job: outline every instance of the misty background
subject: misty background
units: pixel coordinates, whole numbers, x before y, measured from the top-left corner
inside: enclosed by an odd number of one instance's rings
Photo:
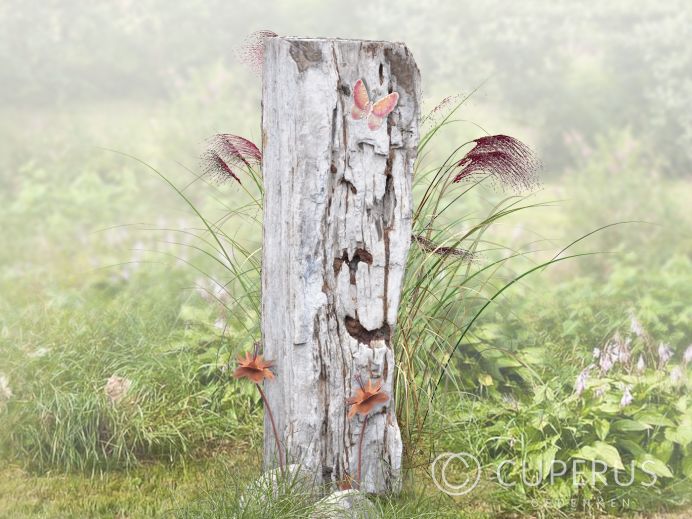
[[[593,428],[616,419],[632,365],[611,376],[611,409],[603,411],[599,398],[576,400],[575,380],[595,363],[593,352],[636,332],[631,360],[645,359],[649,377],[636,387],[629,414],[654,408],[665,414],[645,447],[676,474],[664,503],[689,503],[689,489],[676,483],[692,476],[692,439],[683,451],[672,444],[689,435],[692,405],[680,406],[689,386],[676,385],[692,366],[692,60],[692,3],[686,0],[614,0],[607,2],[530,0],[351,2],[292,0],[278,2],[123,0],[102,2],[0,0],[0,516],[20,517],[17,511],[64,505],[54,516],[89,516],[151,517],[167,503],[197,499],[202,481],[223,482],[209,467],[228,459],[242,469],[259,469],[256,451],[238,452],[261,436],[262,407],[253,388],[230,382],[228,364],[262,335],[258,321],[261,209],[250,200],[260,191],[249,182],[220,185],[198,177],[206,139],[217,133],[237,134],[260,144],[261,79],[237,59],[236,50],[254,30],[268,29],[281,35],[403,41],[421,68],[424,116],[448,96],[471,96],[455,114],[458,121],[436,134],[418,171],[438,165],[458,145],[486,134],[508,134],[533,147],[543,164],[541,189],[514,199],[516,192],[454,184],[448,198],[469,190],[436,224],[459,237],[505,203],[523,206],[459,245],[479,248],[478,261],[458,270],[464,281],[452,287],[448,314],[431,313],[445,333],[413,333],[421,366],[442,366],[431,345],[452,345],[474,311],[498,289],[582,237],[569,251],[604,253],[558,263],[518,281],[492,303],[474,325],[450,364],[451,401],[440,401],[439,420],[461,420],[439,447],[459,453],[510,433],[522,438],[549,417],[560,432],[548,439],[566,459],[604,435]],[[193,210],[156,172],[170,181],[229,241],[232,259],[221,258]],[[502,497],[504,510],[536,512],[530,492],[519,486]],[[108,383],[136,395],[137,413],[113,405]],[[610,433],[635,448],[644,443],[639,428]],[[410,435],[407,455],[441,439],[434,431],[423,444]],[[469,510],[499,503],[495,495],[478,494]],[[114,469],[135,466],[145,461],[136,477]],[[420,174],[413,198],[420,201],[425,177]],[[166,465],[183,458],[185,467]]]
[[[264,28],[286,35],[398,40],[408,44],[421,70],[425,113],[447,96],[473,93],[457,115],[465,121],[437,139],[441,152],[484,132],[510,134],[533,146],[542,161],[544,187],[537,197],[557,203],[553,210],[523,216],[510,238],[525,229],[557,249],[574,238],[609,223],[642,219],[655,225],[632,225],[597,235],[590,243],[590,250],[617,250],[655,259],[690,253],[689,195],[692,166],[692,9],[688,2],[616,1],[607,3],[530,1],[368,3],[357,9],[351,4],[314,1],[262,2],[195,1],[182,3],[126,0],[86,5],[80,2],[3,2],[0,6],[0,217],[4,245],[0,249],[1,283],[9,294],[4,305],[20,306],[50,287],[78,287],[93,275],[129,276],[133,264],[166,263],[166,258],[146,256],[144,251],[157,250],[174,257],[182,254],[172,233],[189,227],[194,217],[169,188],[135,159],[148,163],[181,186],[195,203],[205,207],[219,197],[194,182],[205,139],[218,132],[235,133],[259,143],[261,81],[235,55],[249,33]],[[232,207],[238,190],[230,187],[220,196]],[[211,205],[209,215],[222,217],[225,208]]]
[[[485,132],[513,134],[534,148],[544,163],[542,199],[560,202],[554,210],[526,216],[516,225],[560,246],[571,239],[608,223],[641,219],[658,224],[615,230],[591,243],[591,250],[627,250],[646,257],[690,252],[689,198],[692,161],[692,10],[688,2],[616,1],[596,6],[593,2],[520,1],[368,3],[357,9],[349,3],[312,1],[262,2],[195,1],[180,3],[123,0],[98,4],[58,1],[1,2],[0,7],[0,216],[3,239],[0,262],[6,294],[19,287],[78,286],[90,273],[122,263],[144,262],[144,250],[161,248],[176,256],[175,237],[156,230],[186,228],[194,217],[164,183],[129,155],[151,165],[184,187],[194,180],[205,138],[223,131],[259,141],[261,80],[237,59],[235,50],[253,30],[270,29],[281,35],[320,36],[405,41],[421,69],[425,113],[447,96],[474,93],[458,114],[465,121],[437,140],[442,151]],[[187,193],[195,203],[208,204],[210,191],[192,186]],[[231,206],[238,191],[230,188],[223,195]]]
[[[688,110],[692,100],[692,21],[689,2],[617,1],[597,6],[590,2],[507,1],[469,2],[404,2],[371,4],[355,9],[346,3],[307,1],[241,3],[209,1],[174,4],[158,1],[118,1],[85,6],[79,2],[3,2],[0,11],[1,46],[0,97],[5,115],[16,123],[3,134],[5,165],[35,156],[47,135],[70,131],[69,118],[100,107],[102,120],[110,121],[114,134],[122,111],[136,110],[143,124],[161,116],[161,109],[194,97],[200,105],[195,120],[180,121],[192,143],[207,134],[197,134],[195,126],[209,120],[210,129],[256,130],[259,82],[238,64],[233,51],[251,31],[268,28],[282,35],[319,36],[404,41],[412,50],[422,72],[426,102],[435,104],[441,96],[480,89],[473,99],[480,123],[501,128],[514,125],[532,132],[551,175],[576,162],[569,135],[590,145],[613,130],[629,129],[636,138],[644,141],[667,175],[688,174],[692,160],[692,135]],[[130,151],[137,151],[137,143],[119,141],[116,137],[84,139],[83,145],[127,144]],[[212,121],[211,111],[224,122]]]
[[[632,225],[594,237],[590,250],[621,250],[652,259],[690,253],[689,199],[692,164],[692,13],[689,2],[617,1],[609,3],[528,1],[366,3],[359,9],[350,4],[307,1],[241,3],[210,1],[176,4],[160,1],[131,2],[127,0],[86,5],[80,2],[3,2],[0,6],[0,184],[0,212],[3,240],[0,256],[4,291],[36,295],[48,287],[77,286],[102,269],[127,278],[132,264],[166,263],[165,258],[144,256],[150,249],[179,257],[173,233],[193,224],[191,213],[172,191],[136,159],[153,166],[185,188],[192,200],[221,217],[225,208],[211,203],[220,196],[232,207],[239,191],[231,187],[213,195],[195,180],[205,139],[218,132],[239,134],[259,143],[261,80],[236,57],[236,50],[254,30],[269,29],[283,35],[399,40],[408,44],[421,70],[425,113],[447,96],[472,94],[457,116],[465,121],[437,139],[440,156],[458,143],[486,132],[517,136],[535,149],[543,162],[541,199],[557,202],[553,210],[523,217],[516,225],[559,247],[573,238],[610,223],[640,219],[656,225]],[[4,303],[13,307],[21,303],[9,297]]]

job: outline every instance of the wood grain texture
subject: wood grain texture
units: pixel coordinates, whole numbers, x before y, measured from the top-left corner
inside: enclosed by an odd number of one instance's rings
[[[357,387],[355,376],[358,372],[365,381],[382,379],[384,390],[391,394],[394,366],[391,338],[395,328],[411,231],[411,188],[413,167],[419,138],[420,76],[409,50],[402,43],[277,37],[267,42],[263,75],[263,172],[265,185],[262,290],[262,328],[265,356],[275,361],[276,380],[266,383],[266,390],[289,461],[315,469],[322,483],[337,483],[346,473],[357,474],[358,442],[363,418],[347,419],[346,400]],[[363,490],[379,493],[399,490],[402,446],[392,399],[388,405],[370,416],[363,444]],[[398,105],[380,128],[372,132],[366,122],[351,119],[352,88],[359,77],[365,80],[373,101],[394,90],[400,94]],[[275,445],[265,418],[265,467],[276,464]]]

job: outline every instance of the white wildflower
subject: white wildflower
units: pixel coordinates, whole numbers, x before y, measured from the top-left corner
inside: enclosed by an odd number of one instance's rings
[[[630,357],[629,340],[623,342],[618,332],[606,343],[602,351],[599,350],[599,366],[601,373],[605,374],[611,370],[617,362],[624,364],[628,363]],[[594,350],[594,357],[596,352]]]
[[[623,342],[619,342],[618,355],[618,359],[620,363],[624,365],[629,363],[631,351],[630,353],[630,347],[631,341],[629,338]]]
[[[603,352],[600,357],[599,362],[599,366],[602,373],[607,373],[613,366],[617,357],[612,350],[610,344],[608,344]]]
[[[116,404],[124,398],[132,386],[132,381],[126,378],[115,375],[112,375],[107,381],[104,387],[104,391],[111,404]]]
[[[631,386],[627,384],[624,388],[623,395],[620,402],[620,407],[623,408],[629,405],[634,401],[633,397],[631,393]]]
[[[600,348],[596,347],[593,351],[593,357],[595,358],[599,358],[601,354],[601,352]]]
[[[640,373],[644,371],[646,366],[642,355],[640,355],[636,365],[636,371]]]
[[[673,383],[677,385],[679,383],[683,380],[684,374],[682,368],[679,366],[675,366],[677,367],[673,368],[670,374],[670,378]]]
[[[208,278],[203,277],[199,276],[195,281],[195,289],[198,295],[203,299],[207,301],[213,300],[209,291],[209,287]]]
[[[13,397],[13,393],[9,385],[8,378],[4,374],[0,373],[0,402],[8,400]]]
[[[670,346],[664,343],[660,343],[658,349],[658,353],[661,365],[665,365],[671,359],[673,355],[673,351]]]
[[[688,346],[683,355],[683,360],[685,364],[686,365],[691,362],[692,362],[692,345]]]
[[[576,395],[580,397],[586,388],[587,381],[589,377],[590,370],[592,369],[592,366],[590,365],[580,372],[576,379],[575,384],[575,388],[574,390]]]
[[[637,319],[633,312],[630,315],[630,328],[631,332],[637,336],[637,337],[642,338],[645,334],[644,330],[641,324]]]
[[[230,295],[226,287],[217,283],[214,283],[213,295],[216,300],[222,304],[227,303],[230,299]]]

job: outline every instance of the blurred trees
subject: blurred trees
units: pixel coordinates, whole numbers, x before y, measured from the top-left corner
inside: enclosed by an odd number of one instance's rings
[[[251,31],[265,27],[286,34],[401,40],[410,45],[423,72],[425,90],[448,94],[471,90],[488,79],[483,88],[508,118],[536,129],[548,171],[558,172],[575,163],[570,140],[576,136],[590,144],[613,129],[629,128],[636,138],[648,142],[667,175],[688,175],[692,170],[692,32],[692,4],[683,0],[662,3],[655,0],[616,0],[608,3],[490,0],[484,2],[431,0],[427,2],[368,3],[358,10],[350,4],[331,4],[314,0],[242,2],[192,0],[183,4],[153,0],[94,3],[30,0],[0,3],[0,104],[7,106],[65,105],[126,99],[144,103],[175,93],[179,83],[206,66],[220,62],[236,73],[233,48]],[[236,93],[239,106],[256,95],[240,90]]]

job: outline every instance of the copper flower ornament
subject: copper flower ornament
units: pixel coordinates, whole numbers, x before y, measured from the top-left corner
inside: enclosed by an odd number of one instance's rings
[[[246,352],[244,357],[241,355],[238,356],[238,366],[232,375],[237,379],[248,379],[254,383],[265,406],[271,425],[276,444],[277,453],[279,466],[282,474],[285,474],[285,458],[282,454],[282,449],[280,439],[272,411],[268,400],[262,388],[261,383],[266,379],[273,380],[275,377],[271,369],[273,362],[266,360],[258,353],[260,345],[257,341],[254,346],[254,354]]]
[[[363,441],[368,420],[369,413],[388,402],[389,396],[386,392],[382,391],[382,382],[381,380],[375,384],[370,380],[364,385],[359,374],[355,376],[359,386],[354,395],[346,400],[347,405],[350,406],[347,418],[351,418],[357,414],[361,415],[363,419],[358,449],[358,463],[357,476],[358,488],[360,488],[362,480],[361,470],[362,468],[362,461]]]
[[[347,417],[351,418],[357,414],[362,416],[366,416],[374,409],[386,403],[389,399],[389,395],[381,389],[382,385],[382,381],[374,384],[370,380],[364,385],[361,384],[352,397],[348,398],[347,403],[350,407]]]
[[[256,352],[252,355],[247,351],[244,358],[241,356],[238,357],[238,367],[234,372],[234,377],[238,379],[246,378],[257,384],[261,383],[265,379],[274,379],[274,375],[270,369],[272,365],[272,362],[263,359],[262,355],[258,355]]]

